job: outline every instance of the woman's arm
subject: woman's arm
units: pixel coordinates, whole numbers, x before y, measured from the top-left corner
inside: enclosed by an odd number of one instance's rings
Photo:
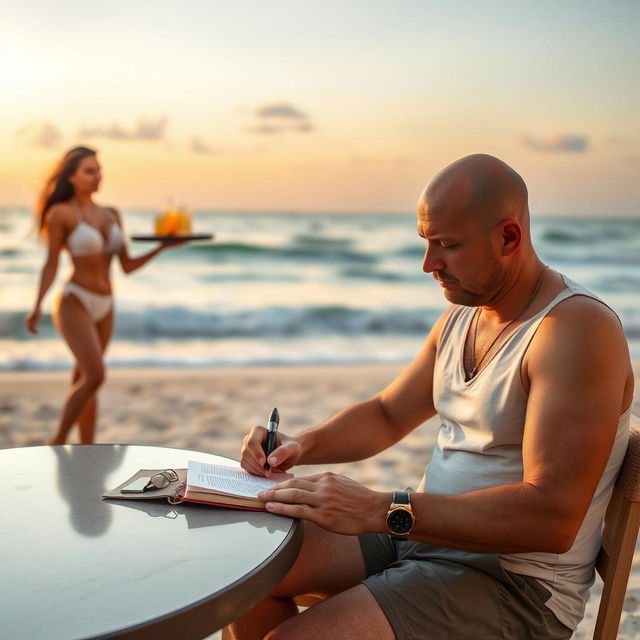
[[[41,272],[38,292],[33,309],[29,314],[25,320],[27,328],[31,333],[38,334],[37,326],[41,315],[41,307],[44,297],[54,281],[57,271],[59,259],[59,255],[64,243],[64,239],[66,235],[66,231],[59,208],[54,206],[50,210],[47,214],[48,254]]]
[[[130,256],[126,244],[118,255],[122,269],[127,274],[128,274],[140,268],[149,261],[161,252],[165,247],[161,245],[150,251],[140,256],[134,258]]]
[[[140,268],[164,250],[168,248],[180,246],[186,243],[186,240],[178,240],[165,243],[142,255],[134,258],[129,255],[127,243],[125,242],[118,256],[122,270],[128,274]],[[124,238],[124,230],[121,217],[116,209],[111,209],[115,216]]]

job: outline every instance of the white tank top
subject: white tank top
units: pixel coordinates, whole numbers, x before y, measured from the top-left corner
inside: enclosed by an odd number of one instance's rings
[[[436,358],[433,389],[434,401],[441,423],[432,459],[425,472],[426,491],[441,494],[456,494],[504,484],[521,482],[523,477],[522,446],[527,397],[520,378],[521,364],[528,347],[543,318],[561,301],[575,295],[585,295],[598,300],[592,293],[564,277],[567,288],[558,294],[544,309],[514,330],[474,378],[466,382],[463,361],[465,341],[475,307],[454,306],[444,324]],[[602,523],[612,488],[627,447],[631,412],[630,406],[620,417],[615,441],[606,467],[572,548],[563,554],[542,553],[500,554],[499,559],[504,569],[537,578],[552,594],[546,604],[563,624],[574,630],[582,618],[589,589],[594,580],[594,562],[599,549]]]

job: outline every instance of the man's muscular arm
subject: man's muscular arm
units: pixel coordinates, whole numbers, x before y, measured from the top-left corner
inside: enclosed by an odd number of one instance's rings
[[[347,462],[368,458],[391,446],[435,414],[433,403],[433,373],[437,346],[442,324],[446,316],[446,311],[431,330],[419,354],[383,391],[370,399],[342,410],[324,422],[293,437],[280,434],[281,443],[270,458],[276,460],[272,465],[284,470],[298,464],[321,464]],[[241,463],[246,470],[257,475],[263,475],[264,454],[262,448],[266,432],[265,427],[255,427],[244,440]]]
[[[627,345],[618,320],[613,313],[601,304],[587,297],[574,297],[560,304],[543,322],[530,346],[523,368],[524,383],[529,389],[523,448],[524,477],[522,483],[472,492],[456,496],[415,496],[415,505],[420,514],[424,508],[425,531],[419,526],[416,538],[467,548],[503,552],[534,551],[564,552],[572,546],[610,454],[620,414],[631,400],[629,390],[625,391],[629,362]]]
[[[631,389],[628,383],[629,361],[627,345],[617,317],[601,304],[585,297],[574,297],[558,305],[542,323],[529,349],[523,368],[523,383],[529,390],[523,447],[524,478],[522,482],[455,495],[411,494],[416,523],[410,539],[470,550],[502,553],[535,551],[562,553],[571,547],[610,454],[620,413],[631,400]],[[271,511],[307,518],[336,532],[386,531],[385,517],[390,501],[390,493],[372,491],[336,475],[319,475],[285,483],[285,488],[270,492],[267,498],[301,503],[268,505]]]

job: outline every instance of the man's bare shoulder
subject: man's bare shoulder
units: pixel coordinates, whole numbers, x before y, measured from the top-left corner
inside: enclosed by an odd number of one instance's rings
[[[615,370],[622,373],[630,369],[629,353],[625,335],[620,320],[613,310],[600,300],[584,295],[575,295],[557,304],[542,321],[527,352],[526,363],[529,374],[536,370],[546,376],[561,376],[570,372],[574,375],[587,375],[591,373]]]
[[[623,336],[624,332],[619,318],[615,312],[601,300],[582,294],[576,294],[557,304],[547,315],[542,323],[542,328],[552,324],[558,329],[583,332],[587,330],[608,331],[615,335]]]
[[[441,335],[445,324],[447,320],[451,314],[455,306],[451,305],[443,311],[434,324],[431,328],[429,338],[433,344],[437,347],[439,344]]]
[[[618,416],[628,408],[633,399],[634,376],[627,339],[618,316],[604,303],[588,296],[576,295],[561,302],[544,318],[530,344],[522,364],[521,372],[524,389],[528,392],[536,388],[546,403],[558,393],[562,399],[562,406],[581,407],[586,425],[593,418],[601,417],[608,406],[609,417]]]

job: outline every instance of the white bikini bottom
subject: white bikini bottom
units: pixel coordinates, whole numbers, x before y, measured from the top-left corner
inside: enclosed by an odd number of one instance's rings
[[[63,288],[63,296],[73,294],[80,302],[87,311],[93,320],[97,322],[104,318],[112,308],[113,304],[113,299],[112,295],[106,294],[99,294],[83,287],[72,282],[66,282]]]

